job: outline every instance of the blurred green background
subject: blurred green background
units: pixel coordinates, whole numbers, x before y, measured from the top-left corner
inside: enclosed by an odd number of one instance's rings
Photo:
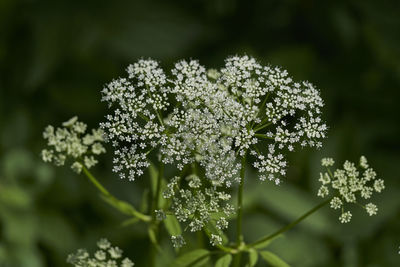
[[[321,201],[315,197],[321,156],[333,156],[340,162],[346,159],[356,161],[361,154],[365,154],[380,177],[385,179],[387,189],[373,199],[379,207],[378,216],[369,218],[366,213],[355,208],[352,224],[339,225],[336,212],[327,208],[314,215],[272,245],[271,249],[294,266],[400,266],[400,181],[399,177],[400,149],[400,1],[361,1],[273,0],[237,1],[225,0],[191,1],[68,1],[0,0],[0,266],[66,266],[65,257],[80,247],[92,248],[99,237],[107,237],[140,266],[146,266],[148,244],[143,226],[121,227],[122,216],[99,199],[96,191],[83,176],[77,176],[67,168],[58,168],[42,163],[39,154],[45,144],[41,136],[43,128],[49,124],[57,125],[75,115],[95,128],[106,113],[105,104],[100,102],[100,89],[112,79],[124,75],[125,66],[142,57],[151,57],[161,61],[164,67],[170,68],[175,60],[195,58],[208,67],[219,67],[228,55],[246,53],[264,62],[284,66],[295,79],[309,80],[317,86],[326,102],[324,116],[329,126],[329,137],[320,151],[304,150],[291,154],[288,176],[280,188],[268,183],[262,184],[249,174],[245,191],[251,193],[246,202],[245,225],[246,240],[251,241],[282,226]],[[147,179],[133,183],[119,180],[111,171],[110,157],[104,156],[94,172],[113,193],[123,199],[138,203]]]

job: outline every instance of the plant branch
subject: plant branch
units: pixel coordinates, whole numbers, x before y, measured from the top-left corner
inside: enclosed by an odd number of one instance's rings
[[[329,203],[332,198],[330,198],[316,206],[304,214],[294,221],[285,226],[272,234],[260,239],[257,241],[246,246],[249,248],[254,247],[271,239],[289,230],[315,212],[324,206]]]
[[[235,257],[234,262],[234,266],[238,266],[240,265],[241,255],[240,251],[242,246],[243,246],[243,240],[244,240],[242,232],[243,207],[243,194],[244,182],[246,163],[246,153],[242,158],[241,162],[240,181],[238,192],[237,213],[238,214],[237,219],[237,248],[239,251]]]
[[[156,188],[154,194],[154,198],[152,204],[152,208],[151,212],[153,216],[153,220],[155,220],[155,210],[158,209],[159,205],[160,194],[161,188],[161,182],[164,175],[164,164],[161,160],[160,165],[158,175],[156,182]]]
[[[243,207],[243,197],[244,181],[246,162],[246,156],[245,154],[242,158],[241,162],[240,181],[238,192],[237,212],[238,215],[237,220],[237,246],[239,247],[242,242],[243,242],[242,227]]]
[[[254,136],[265,139],[272,139],[272,140],[275,138],[271,137],[270,137],[264,134],[254,134]]]
[[[156,181],[156,186],[153,198],[151,205],[151,211],[150,211],[152,215],[151,223],[149,227],[149,236],[151,241],[150,256],[150,266],[155,266],[156,260],[157,252],[161,252],[162,254],[162,251],[158,244],[159,226],[157,222],[156,213],[157,208],[158,210],[161,188],[161,182],[164,175],[164,164],[161,158],[160,162],[160,166],[158,171],[158,175]]]
[[[261,130],[267,127],[273,123],[270,122],[259,126],[255,128],[254,127],[254,132],[260,131]]]
[[[111,195],[108,190],[103,187],[98,181],[89,171],[82,162],[81,164],[83,166],[82,168],[84,173],[95,186],[102,194],[106,196],[110,196]]]
[[[102,195],[103,200],[104,200],[117,209],[122,213],[133,216],[143,221],[147,222],[151,220],[152,219],[148,216],[139,212],[130,204],[124,201],[122,201],[113,196],[109,191],[105,188],[101,184],[90,172],[85,166],[81,163],[83,167],[82,168],[83,172],[95,186],[101,193]]]

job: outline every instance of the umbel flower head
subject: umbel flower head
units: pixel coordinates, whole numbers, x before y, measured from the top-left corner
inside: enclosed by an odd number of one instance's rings
[[[93,129],[91,133],[86,133],[87,125],[84,123],[78,121],[78,117],[75,116],[62,124],[63,127],[55,129],[54,127],[50,125],[46,127],[43,133],[43,138],[47,140],[49,148],[42,150],[42,159],[46,162],[54,162],[55,165],[60,166],[64,165],[67,158],[71,158],[73,161],[71,168],[79,174],[82,170],[83,166],[90,168],[98,163],[94,156],[105,153],[105,149],[102,144],[104,141],[102,129]]]
[[[345,203],[356,203],[362,206],[370,216],[377,214],[378,209],[376,205],[372,203],[368,203],[365,205],[359,203],[359,199],[369,200],[374,192],[380,193],[385,188],[383,179],[377,179],[375,171],[369,167],[367,160],[364,156],[361,156],[358,166],[352,162],[346,161],[343,165],[343,169],[336,169],[333,173],[330,169],[334,164],[334,160],[331,158],[324,158],[321,162],[322,166],[327,168],[327,172],[320,173],[319,181],[321,182],[321,186],[318,191],[318,196],[325,198],[329,196],[333,197],[330,203],[331,208],[341,210],[341,215],[339,219],[341,223],[346,223],[350,222],[352,215],[350,211],[345,211]]]
[[[228,226],[228,217],[234,212],[234,207],[227,202],[231,199],[231,195],[224,192],[217,187],[204,185],[197,175],[191,175],[183,179],[177,176],[172,179],[163,193],[163,197],[167,199],[172,199],[171,209],[179,222],[188,224],[186,228],[193,232],[201,231],[208,223],[215,224],[217,229],[222,230],[226,229]],[[182,236],[176,236],[172,238],[173,245],[176,247],[182,246],[185,242]],[[211,243],[214,245],[219,244],[223,241],[221,237],[215,234],[211,235]]]
[[[172,70],[170,75],[166,75],[155,60],[140,60],[127,68],[128,77],[114,80],[103,89],[103,101],[107,101],[112,111],[101,125],[107,137],[114,147],[114,170],[120,177],[132,180],[141,175],[149,165],[148,156],[152,151],[158,151],[164,163],[174,164],[179,170],[191,163],[199,164],[205,171],[205,176],[216,184],[229,186],[236,181],[239,171],[238,157],[243,157],[249,152],[254,161],[253,166],[258,169],[262,180],[268,179],[278,183],[286,168],[285,152],[294,150],[297,145],[302,146],[321,147],[321,139],[325,137],[326,126],[320,118],[323,102],[317,89],[309,82],[294,82],[285,70],[276,67],[264,66],[248,56],[235,56],[227,58],[224,66],[219,70],[208,70],[196,61],[179,61]]]
[[[78,249],[76,253],[70,254],[67,258],[67,262],[77,267],[87,267],[91,266],[96,267],[133,267],[134,263],[128,258],[122,259],[122,255],[123,251],[117,247],[112,247],[110,242],[106,239],[102,237],[97,243],[98,250],[92,256],[88,253],[86,249]]]

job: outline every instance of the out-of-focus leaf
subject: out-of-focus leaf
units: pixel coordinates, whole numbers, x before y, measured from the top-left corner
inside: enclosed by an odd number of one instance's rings
[[[5,239],[10,241],[10,242],[24,246],[32,245],[35,241],[37,237],[37,222],[32,213],[30,212],[19,213],[5,210],[1,209],[0,217],[2,221],[3,225],[3,235]]]
[[[13,208],[25,209],[31,205],[31,199],[29,195],[23,190],[16,186],[7,186],[0,184],[0,206],[5,205],[9,206]]]
[[[166,228],[168,232],[171,236],[181,235],[182,231],[179,223],[175,216],[173,215],[168,214],[164,220],[163,221]]]
[[[210,258],[210,253],[208,250],[202,249],[198,249],[189,252],[180,256],[175,260],[174,260],[170,266],[173,267],[199,267],[204,266],[204,264],[208,262]]]
[[[229,267],[232,260],[232,256],[231,254],[227,254],[223,256],[218,259],[215,264],[215,267]]]
[[[34,166],[34,163],[31,155],[28,151],[21,149],[13,149],[7,153],[3,159],[3,165],[5,178],[17,179],[16,178],[16,177],[20,177],[25,175],[30,174],[30,170],[32,170]]]
[[[290,267],[288,264],[276,255],[273,253],[269,251],[261,251],[259,252],[262,258],[273,267]]]
[[[69,249],[75,249],[74,246],[76,239],[75,235],[71,226],[67,223],[66,219],[54,212],[52,213],[42,213],[38,219],[40,227],[37,228],[38,232],[38,238],[49,247],[56,251],[67,253]]]
[[[310,234],[300,230],[301,229],[296,229],[285,233],[285,238],[283,238],[276,240],[269,245],[268,249],[282,258],[287,262],[292,263],[296,263],[296,267],[320,266],[327,262],[331,261],[329,248],[326,244],[321,242],[321,240],[318,236]],[[311,253],[314,257],[308,257]]]
[[[296,188],[288,183],[286,183],[280,186],[261,186],[256,181],[246,190],[252,194],[247,194],[244,202],[246,208],[256,205],[261,205],[267,209],[284,216],[289,221],[293,221],[317,205],[322,202],[308,193]],[[320,210],[307,218],[299,224],[299,227],[306,227],[309,231],[324,232],[329,231],[332,223],[326,215]]]
[[[254,249],[250,249],[248,252],[248,264],[245,266],[250,267],[251,267],[255,266],[258,260],[258,252]]]

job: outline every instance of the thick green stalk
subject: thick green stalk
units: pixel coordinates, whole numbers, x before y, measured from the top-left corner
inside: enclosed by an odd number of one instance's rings
[[[265,139],[269,139],[273,140],[275,138],[271,137],[270,137],[264,134],[254,134],[254,136]]]
[[[164,175],[164,163],[160,162],[160,165],[158,175],[156,182],[156,188],[154,194],[154,196],[151,207],[152,207],[151,212],[151,213],[153,216],[153,220],[155,220],[155,209],[156,211],[159,207],[161,186],[161,182]]]
[[[245,154],[242,158],[241,162],[240,181],[239,187],[238,190],[237,215],[237,248],[239,249],[239,253],[235,256],[234,261],[234,266],[238,266],[240,265],[241,255],[240,249],[243,245],[244,238],[243,237],[242,229],[243,211],[243,198],[244,180],[246,164],[246,156]]]
[[[152,221],[149,227],[149,231],[152,231],[154,234],[154,239],[152,243],[151,241],[150,256],[150,266],[155,266],[155,258],[157,257],[158,243],[157,245],[158,239],[158,227],[159,225],[156,218],[156,212],[155,212],[159,207],[161,188],[161,182],[164,175],[164,164],[161,159],[157,178],[156,182],[156,186],[154,194],[152,201],[151,206]]]
[[[237,212],[238,215],[237,220],[237,246],[239,247],[243,241],[242,227],[243,207],[242,208],[243,202],[243,197],[244,181],[246,162],[246,158],[247,157],[243,156],[241,162],[240,181],[238,192]]]
[[[84,165],[83,163],[82,165],[82,169],[84,173],[95,186],[102,194],[106,196],[110,196],[111,195],[108,190],[103,187],[97,180],[89,171]]]
[[[260,239],[257,241],[246,246],[249,248],[254,247],[271,239],[289,230],[315,212],[330,202],[332,198],[330,198],[316,206],[304,214],[294,221],[275,232],[270,235]]]
[[[146,222],[150,221],[150,217],[137,211],[133,206],[128,203],[122,201],[113,196],[107,189],[102,186],[100,182],[96,179],[86,167],[82,164],[82,168],[83,172],[95,186],[101,193],[104,200],[117,209],[121,212],[125,214],[131,215],[141,220]]]

